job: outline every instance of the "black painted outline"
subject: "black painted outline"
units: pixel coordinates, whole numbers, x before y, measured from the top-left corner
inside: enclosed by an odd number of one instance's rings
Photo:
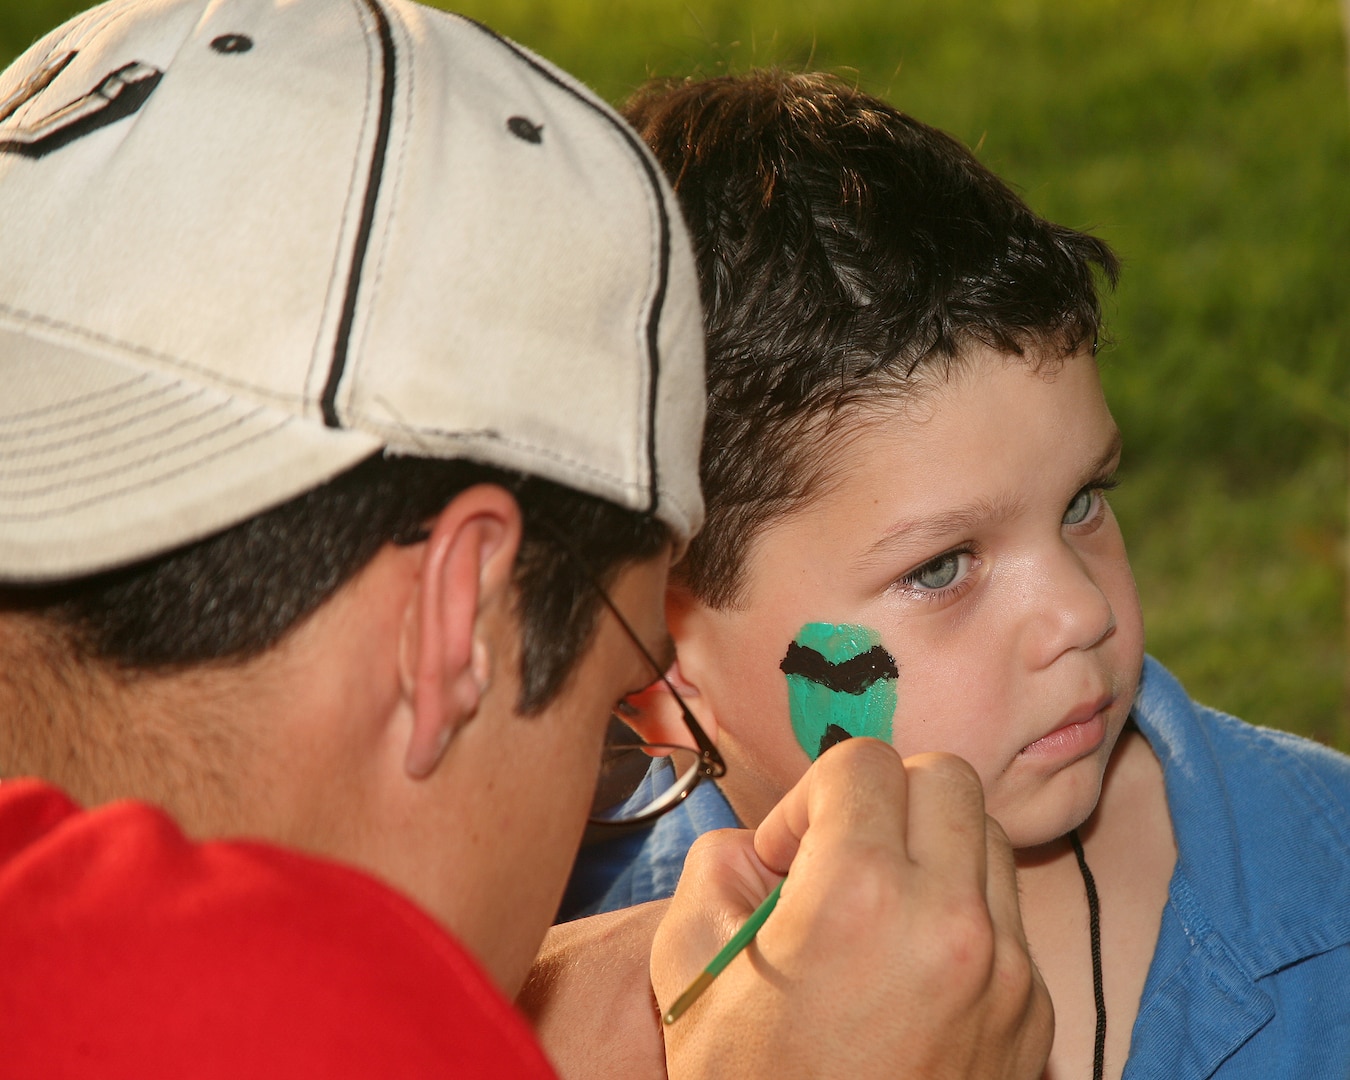
[[[838,724],[829,723],[821,737],[817,753],[817,758],[831,748],[841,742],[853,738],[852,734]]]
[[[875,683],[884,679],[898,679],[898,669],[892,656],[879,644],[866,651],[836,664],[828,660],[818,651],[792,641],[779,667],[787,675],[797,675],[835,692],[857,695],[864,693]]]

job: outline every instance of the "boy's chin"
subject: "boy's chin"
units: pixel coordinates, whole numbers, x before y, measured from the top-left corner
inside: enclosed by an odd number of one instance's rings
[[[1019,858],[1023,855],[1033,855],[1045,848],[1059,849],[1061,841],[1070,833],[1084,824],[1095,810],[1100,794],[1100,782],[1089,792],[1074,793],[1077,797],[1050,799],[1050,792],[1042,792],[1034,805],[1025,805],[1003,809],[996,807],[990,809],[990,813],[1002,826]]]
[[[1047,857],[1058,854],[1065,846],[1065,838],[1079,826],[1073,825],[1058,832],[1052,830],[1034,832],[1015,837],[1010,834],[1009,839],[1019,865],[1028,861],[1036,861],[1042,856]]]

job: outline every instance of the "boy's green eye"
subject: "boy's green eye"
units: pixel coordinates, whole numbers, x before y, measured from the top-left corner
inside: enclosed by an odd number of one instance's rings
[[[1096,495],[1095,491],[1090,488],[1085,488],[1076,495],[1066,510],[1062,520],[1064,525],[1073,525],[1081,523],[1088,517],[1093,507]]]

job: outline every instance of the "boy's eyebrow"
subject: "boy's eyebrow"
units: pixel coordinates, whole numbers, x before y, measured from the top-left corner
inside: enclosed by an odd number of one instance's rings
[[[1105,450],[1088,471],[1086,479],[1088,482],[1099,477],[1120,458],[1123,448],[1123,437],[1119,428],[1113,425],[1113,431]]]
[[[956,533],[967,532],[979,525],[1005,520],[1015,515],[1020,508],[1020,500],[1013,496],[996,500],[981,500],[931,517],[898,522],[888,528],[878,540],[859,556],[856,563],[862,568],[884,556],[887,550],[901,543],[909,544],[944,539]],[[1084,473],[1083,482],[1090,483],[1108,469],[1121,453],[1123,442],[1120,429],[1114,428],[1105,450]]]
[[[1123,436],[1118,427],[1113,427],[1113,433],[1104,452],[1099,458],[1091,471],[1094,476],[1098,475],[1114,462],[1121,455],[1123,448]]]
[[[888,549],[903,544],[918,544],[940,540],[973,530],[977,525],[1005,520],[1016,515],[1020,507],[1020,501],[1014,496],[993,501],[982,499],[968,505],[956,508],[931,517],[897,522],[888,528],[878,540],[862,553],[857,562],[861,568],[883,558]]]

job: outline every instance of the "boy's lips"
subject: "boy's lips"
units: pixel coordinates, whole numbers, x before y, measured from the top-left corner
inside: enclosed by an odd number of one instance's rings
[[[1067,714],[1056,728],[1026,746],[1019,752],[1019,756],[1075,759],[1091,753],[1100,746],[1106,735],[1105,713],[1115,701],[1115,695],[1107,693],[1091,702],[1080,705]]]

